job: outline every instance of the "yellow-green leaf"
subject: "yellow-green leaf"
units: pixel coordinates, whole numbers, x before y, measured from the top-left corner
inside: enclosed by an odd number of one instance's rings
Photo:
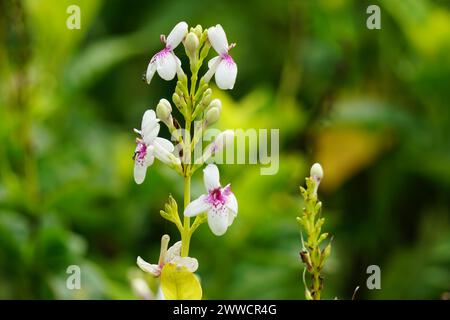
[[[200,300],[202,297],[202,289],[199,281],[193,273],[188,271],[185,267],[180,268],[173,264],[166,264],[163,268],[161,274],[161,287],[164,295],[167,300]]]

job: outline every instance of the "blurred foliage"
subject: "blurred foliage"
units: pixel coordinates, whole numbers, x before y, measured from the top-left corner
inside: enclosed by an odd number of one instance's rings
[[[160,46],[159,35],[167,32],[180,20],[205,26],[222,23],[230,41],[238,43],[232,54],[240,69],[234,91],[214,93],[223,100],[223,116],[219,123],[220,128],[280,128],[280,171],[274,176],[261,176],[259,165],[222,165],[223,181],[231,181],[240,206],[239,217],[224,237],[217,238],[203,225],[192,240],[191,255],[197,258],[205,298],[302,299],[300,236],[295,219],[302,205],[298,190],[312,162],[321,161],[325,172],[322,196],[328,228],[334,236],[333,251],[326,272],[324,298],[349,299],[357,285],[362,286],[356,298],[437,298],[450,289],[450,113],[449,103],[450,71],[450,1],[413,0],[409,1],[306,0],[302,1],[176,1],[26,0],[0,1],[0,298],[134,299],[128,276],[135,268],[135,257],[157,257],[161,233],[170,233],[175,241],[176,231],[158,215],[169,193],[179,200],[182,196],[182,179],[159,163],[152,167],[144,184],[138,187],[132,180],[134,137],[131,128],[138,126],[143,111],[168,95],[174,84],[155,79],[149,87],[140,80],[148,61]],[[365,290],[366,268],[375,263],[382,269],[382,290]],[[368,30],[365,26],[367,5],[375,3],[381,6],[382,30]],[[82,290],[66,290],[66,266],[78,264],[82,271]],[[66,29],[67,7],[72,3],[81,7],[81,30]],[[194,198],[204,191],[199,173],[194,178],[192,190]]]

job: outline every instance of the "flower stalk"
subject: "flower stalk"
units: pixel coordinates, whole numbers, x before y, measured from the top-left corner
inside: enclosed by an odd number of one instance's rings
[[[171,195],[168,202],[160,213],[163,218],[175,224],[180,234],[181,240],[167,250],[169,239],[167,235],[162,237],[161,257],[158,265],[149,264],[139,257],[137,263],[141,269],[160,278],[163,297],[180,299],[201,298],[202,290],[197,278],[192,274],[197,268],[197,259],[188,257],[192,234],[206,220],[212,232],[216,235],[223,235],[237,215],[237,201],[229,185],[222,187],[219,180],[219,171],[216,165],[208,165],[204,170],[204,182],[208,193],[191,202],[191,177],[215,152],[224,147],[226,137],[233,138],[233,134],[228,130],[222,133],[204,150],[202,155],[194,165],[191,161],[193,152],[197,146],[202,147],[204,129],[219,120],[222,103],[217,99],[211,101],[212,91],[209,87],[210,77],[215,76],[217,86],[224,90],[233,88],[237,73],[237,66],[227,51],[235,45],[229,46],[224,31],[220,25],[203,30],[199,25],[189,31],[186,22],[179,22],[168,36],[160,36],[165,47],[151,58],[144,78],[149,85],[155,73],[168,82],[177,76],[177,82],[172,98],[173,103],[183,116],[185,127],[181,128],[179,122],[172,115],[172,107],[167,99],[161,99],[156,108],[156,112],[148,109],[144,115],[140,130],[134,129],[139,136],[136,141],[137,145],[133,159],[135,160],[134,176],[136,183],[140,184],[144,181],[147,169],[157,158],[182,176],[184,192],[183,220],[181,220],[177,203]],[[181,67],[181,62],[175,54],[175,49],[182,42],[186,52],[189,59],[190,81]],[[209,70],[199,79],[198,73],[212,46],[219,55],[208,62]],[[176,147],[168,140],[158,137],[161,122],[168,127]],[[192,291],[184,292],[176,286],[183,284]],[[190,217],[195,217],[195,221],[191,224]]]
[[[300,252],[300,257],[305,267],[304,272],[310,274],[311,280],[309,287],[304,276],[305,294],[306,299],[311,300],[320,300],[323,287],[323,276],[322,271],[326,260],[329,256],[331,252],[331,241],[324,247],[320,244],[329,237],[327,232],[322,233],[322,227],[325,222],[325,218],[321,217],[321,213],[322,203],[319,201],[317,193],[320,182],[323,177],[323,171],[321,165],[317,163],[311,167],[310,177],[306,177],[306,188],[300,187],[301,194],[304,200],[304,205],[301,216],[296,218],[306,236],[306,243],[304,240],[302,231],[302,249]]]

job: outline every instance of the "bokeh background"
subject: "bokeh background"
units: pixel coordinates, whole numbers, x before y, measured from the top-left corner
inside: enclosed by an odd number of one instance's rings
[[[178,241],[176,229],[158,215],[170,193],[182,204],[182,179],[159,162],[150,169],[145,183],[137,187],[132,178],[134,139],[133,127],[139,126],[143,112],[164,97],[170,97],[175,84],[156,77],[149,86],[140,80],[150,58],[161,46],[158,35],[169,32],[178,21],[185,20],[192,26],[222,24],[230,41],[238,43],[232,54],[240,69],[234,91],[213,91],[223,102],[223,113],[218,128],[280,128],[280,171],[274,176],[260,176],[260,165],[221,165],[222,181],[231,183],[239,202],[239,217],[223,237],[215,237],[204,224],[192,238],[190,255],[198,258],[205,299],[304,299],[300,258],[300,229],[295,220],[303,204],[298,190],[314,161],[322,162],[325,172],[319,195],[324,203],[325,228],[334,236],[332,254],[326,269],[324,298],[350,299],[356,286],[361,286],[357,299],[440,299],[450,288],[450,111],[450,2],[425,0],[393,1],[320,0],[314,1],[195,1],[7,0],[0,3],[0,299],[135,299],[129,277],[140,274],[134,263],[138,254],[150,261],[158,259],[160,235],[168,233]],[[67,265],[80,265],[82,272],[82,290],[66,290]],[[382,30],[366,29],[367,5],[378,4],[381,8]],[[381,290],[366,289],[366,268],[373,263],[381,267]],[[73,3],[81,7],[81,30],[66,29],[67,7]],[[193,179],[193,198],[204,191],[200,172]],[[176,51],[183,58],[182,48]]]

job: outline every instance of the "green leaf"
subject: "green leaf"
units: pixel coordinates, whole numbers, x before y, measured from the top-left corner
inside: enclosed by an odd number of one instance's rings
[[[202,297],[202,289],[199,281],[195,275],[191,272],[187,271],[185,267],[180,268],[173,264],[166,264],[163,268],[161,274],[161,287],[164,295],[167,300],[200,300]]]

